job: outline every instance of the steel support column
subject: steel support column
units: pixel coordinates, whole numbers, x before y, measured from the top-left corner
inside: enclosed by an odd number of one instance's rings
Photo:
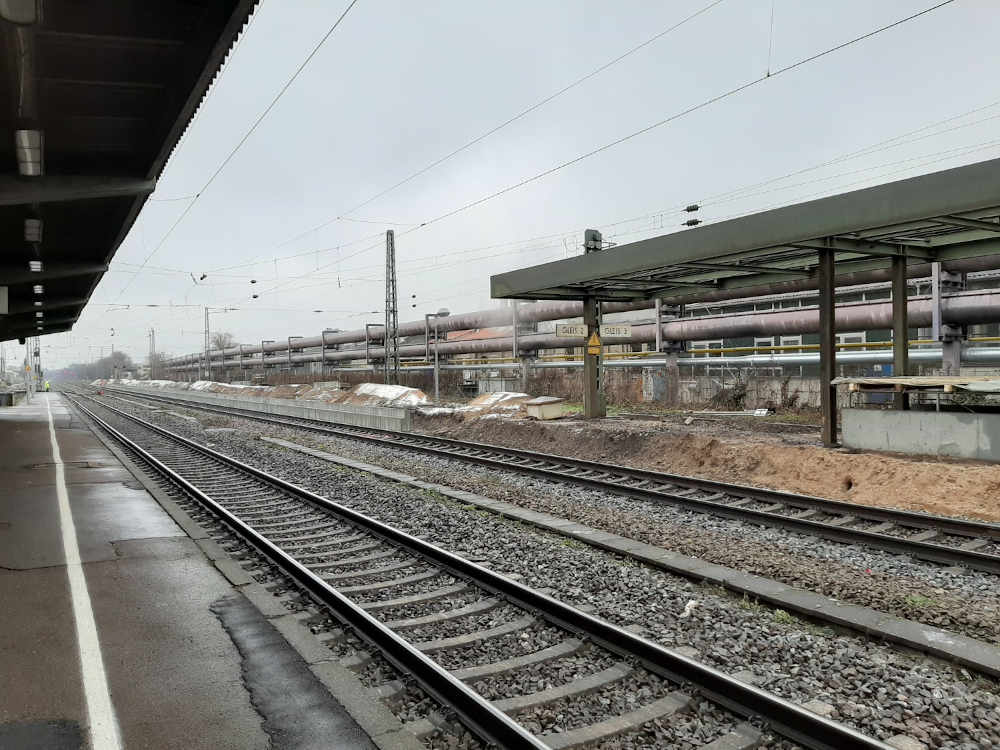
[[[435,322],[434,327],[434,368],[433,372],[434,378],[434,398],[435,404],[439,403],[440,391],[440,370],[439,347],[439,315],[435,314],[434,318]]]
[[[606,416],[606,406],[601,386],[601,354],[591,354],[589,348],[585,347],[584,362],[584,418],[600,418]],[[592,335],[599,334],[599,308],[600,302],[594,298],[587,298],[583,304],[583,317],[587,330],[588,342]]]
[[[908,374],[908,316],[907,301],[908,297],[906,268],[907,264],[905,255],[892,258],[892,287],[891,291],[892,301],[893,335],[893,376],[898,377],[904,377]],[[899,409],[908,409],[908,394],[902,390],[898,390],[894,395],[894,408]]]
[[[518,307],[519,301],[515,299],[512,304],[512,356],[515,361],[519,356],[518,333]]]
[[[822,437],[825,446],[831,447],[837,444],[837,415],[836,386],[831,384],[836,372],[835,325],[835,300],[834,268],[835,252],[831,247],[818,250],[819,315],[820,335],[820,392],[823,416]]]
[[[659,353],[663,351],[662,326],[662,315],[661,310],[662,306],[662,302],[660,298],[656,298],[654,301],[654,318],[656,323],[655,336],[655,351]]]

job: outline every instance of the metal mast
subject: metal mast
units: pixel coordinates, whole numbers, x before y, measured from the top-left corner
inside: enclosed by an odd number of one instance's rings
[[[32,352],[32,362],[34,379],[36,384],[36,390],[39,390],[42,380],[42,374],[40,348],[40,338],[36,336],[31,340]]]
[[[386,270],[385,274],[386,284],[384,350],[385,383],[399,384],[400,359],[399,354],[397,286],[394,235],[394,230],[386,230]]]
[[[209,309],[205,306],[204,313],[204,350],[205,372],[204,376],[206,380],[211,380],[210,338],[210,332]]]
[[[155,330],[151,327],[148,334],[149,336],[149,366],[148,379],[152,380],[156,379],[155,366],[156,358],[155,335]]]

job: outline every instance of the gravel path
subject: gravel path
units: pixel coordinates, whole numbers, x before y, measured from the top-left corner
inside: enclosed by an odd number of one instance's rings
[[[818,699],[834,706],[834,717],[883,739],[901,732],[913,736],[933,747],[966,750],[1000,745],[997,684],[960,670],[851,635],[840,634],[804,623],[780,611],[775,612],[597,550],[434,496],[253,440],[253,432],[214,433],[210,440],[225,452],[457,552],[484,560],[486,565],[501,572],[520,574],[529,586],[550,588],[557,597],[574,605],[591,605],[597,614],[621,625],[640,625],[650,637],[666,645],[694,647],[703,661],[726,671],[752,673],[754,682],[779,695],[801,702]],[[167,418],[163,421],[177,431],[205,440],[199,429],[186,421]],[[557,490],[579,504],[585,501],[574,489],[561,486]],[[489,660],[490,641],[480,645],[481,662]],[[467,653],[451,667],[475,662]],[[525,485],[525,478],[514,475],[503,481]],[[632,535],[647,521],[636,517]],[[529,651],[552,644],[540,639]],[[472,475],[471,467],[462,464],[463,478]],[[455,652],[442,652],[441,656],[461,656]],[[414,473],[412,462],[404,470]]]

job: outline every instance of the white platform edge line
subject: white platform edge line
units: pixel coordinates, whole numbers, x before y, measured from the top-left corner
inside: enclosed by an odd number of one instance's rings
[[[56,435],[51,407],[51,396],[46,396],[46,403],[53,460],[55,466],[60,525],[78,644],[81,673],[87,709],[90,737],[90,745],[93,750],[121,750],[122,746],[118,724],[108,686],[93,609],[81,561],[75,526],[70,505],[64,467]]]

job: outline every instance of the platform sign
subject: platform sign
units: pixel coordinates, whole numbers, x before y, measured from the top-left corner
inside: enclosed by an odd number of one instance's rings
[[[601,354],[601,341],[596,331],[594,332],[587,341],[587,354],[597,356]]]
[[[607,338],[630,338],[632,335],[632,328],[631,324],[602,324],[600,327],[600,336]]]
[[[556,324],[555,330],[557,336],[571,338],[586,338],[587,334],[587,326],[582,324]]]

